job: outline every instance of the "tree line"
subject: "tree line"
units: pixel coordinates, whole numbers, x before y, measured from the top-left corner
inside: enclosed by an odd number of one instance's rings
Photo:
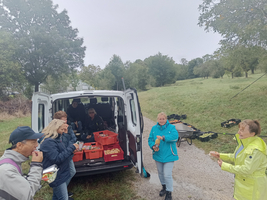
[[[75,89],[81,81],[97,89],[123,90],[122,77],[127,88],[131,87],[140,90],[145,90],[151,87],[159,87],[173,83],[178,80],[197,78],[222,78],[225,74],[233,78],[240,76],[247,77],[250,70],[252,74],[257,69],[267,71],[267,56],[266,47],[267,43],[266,24],[267,2],[258,0],[248,1],[237,0],[229,1],[204,0],[199,7],[200,14],[198,25],[208,31],[218,32],[224,38],[220,41],[221,47],[212,54],[190,60],[182,58],[179,64],[170,57],[161,53],[147,57],[143,60],[129,61],[123,62],[119,55],[113,55],[103,70],[94,64],[84,66],[83,61],[86,47],[83,46],[83,39],[78,37],[78,30],[71,27],[69,18],[65,9],[61,12],[57,11],[58,5],[53,5],[52,0],[2,0],[0,4],[0,98],[4,98],[12,91],[18,91],[30,98],[33,92],[32,87],[36,92],[41,87],[51,93],[64,92],[71,85]]]

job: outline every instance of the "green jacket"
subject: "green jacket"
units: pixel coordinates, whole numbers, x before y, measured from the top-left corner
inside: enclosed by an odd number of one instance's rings
[[[221,153],[220,158],[224,161],[221,167],[222,170],[235,174],[235,179],[234,198],[238,200],[260,200],[267,199],[267,177],[265,173],[267,166],[267,150],[265,142],[260,138],[256,136],[243,139],[239,139],[239,135],[237,134],[235,135],[238,145],[235,150],[234,154],[225,154]],[[235,157],[236,152],[243,143],[244,149]]]

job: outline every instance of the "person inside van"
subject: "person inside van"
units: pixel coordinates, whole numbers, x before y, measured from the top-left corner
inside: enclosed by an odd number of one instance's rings
[[[103,119],[98,115],[97,114],[94,108],[89,108],[88,110],[88,114],[85,121],[85,134],[81,136],[82,140],[85,142],[94,142],[94,135],[91,133],[95,132],[105,130],[105,127]]]
[[[68,107],[67,112],[68,119],[67,119],[69,126],[70,124],[74,132],[76,132],[80,133],[83,129],[83,125],[85,118],[85,109],[83,104],[81,102],[80,104],[80,99],[73,99],[72,104]]]

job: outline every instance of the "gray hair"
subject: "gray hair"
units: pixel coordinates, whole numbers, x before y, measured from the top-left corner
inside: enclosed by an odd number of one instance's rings
[[[9,148],[14,149],[17,147],[17,142],[16,144],[11,144],[13,145]],[[21,143],[26,144],[27,140],[23,140],[22,142],[21,140]]]

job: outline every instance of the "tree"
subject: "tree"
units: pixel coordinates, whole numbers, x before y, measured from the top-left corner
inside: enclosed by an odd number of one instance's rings
[[[188,65],[188,60],[187,62],[186,58],[182,58],[181,61],[182,65],[185,65],[183,66]]]
[[[20,64],[25,77],[29,83],[35,85],[35,91],[38,91],[39,84],[45,81],[48,76],[56,77],[62,73],[68,74],[73,69],[81,66],[83,62],[85,47],[82,47],[83,39],[77,37],[78,30],[71,27],[69,18],[65,10],[59,13],[56,10],[59,6],[53,6],[51,0],[2,0],[0,6],[0,25],[1,29],[11,33],[16,46],[15,56],[14,57]]]
[[[196,78],[199,77],[195,74],[194,73],[194,68],[202,64],[203,64],[203,59],[201,58],[196,58],[188,62],[188,76],[189,80],[191,78]]]
[[[128,68],[126,69],[124,77],[126,87],[136,88],[137,89],[142,90],[146,90],[146,87],[148,83],[149,77],[148,72],[148,68],[143,61],[139,60],[138,60],[133,63],[130,63]]]
[[[176,75],[175,64],[174,60],[166,55],[161,55],[163,54],[159,53],[158,54],[154,56],[150,56],[149,58],[146,58],[144,62],[145,62],[149,69],[149,73],[156,81],[156,87],[163,86],[166,84],[174,83],[175,81]]]
[[[233,61],[234,59],[233,54],[230,54],[227,58],[226,56],[222,58],[222,61],[224,65],[225,70],[229,73],[231,74],[232,79],[234,78],[234,74],[237,68],[236,69],[235,62]]]
[[[175,64],[176,76],[176,80],[184,80],[188,78],[188,66],[183,64]]]
[[[49,92],[51,94],[59,93],[68,91],[67,90],[68,84],[67,75],[63,74],[61,78],[57,79],[54,78],[50,76],[48,76],[46,80],[40,85],[41,91]]]
[[[204,78],[204,79],[209,77],[211,73],[211,69],[210,69],[212,64],[212,60],[210,60],[206,62],[195,67],[194,68],[193,73],[197,76]]]
[[[79,73],[80,79],[84,82],[91,86],[96,87],[96,81],[97,83],[96,79],[97,75],[101,70],[100,66],[90,65],[82,67],[80,72]]]
[[[210,67],[211,73],[212,78],[222,78],[224,76],[225,72],[225,70],[223,66],[222,60],[210,60],[211,64],[211,69]]]
[[[245,76],[248,77],[248,71],[251,70],[254,74],[254,71],[256,68],[258,64],[259,58],[258,51],[259,53],[259,48],[255,47],[251,47],[249,48],[245,46],[237,46],[233,51],[233,53],[235,58],[235,62],[237,66],[238,67],[243,68],[241,69],[245,72]]]
[[[119,90],[119,85],[122,90],[123,88],[121,79],[124,75],[124,71],[125,71],[124,65],[121,59],[118,55],[113,55],[113,56],[110,60],[110,61],[106,67],[106,68],[110,70],[111,74],[112,73],[116,80],[115,79],[115,83],[112,88],[112,89],[117,90]]]
[[[266,64],[267,62],[267,50],[263,49],[261,53],[261,55],[259,59],[259,65],[258,65],[266,74],[267,70],[267,66]]]
[[[63,74],[61,75],[57,78],[53,78],[52,76],[48,76],[44,83],[43,83],[39,86],[44,90],[45,90],[51,94],[65,92],[69,89],[70,89],[71,86],[71,90],[76,91],[76,87],[77,87],[80,81],[79,77],[77,73],[77,70],[71,70],[73,71],[69,74]]]
[[[15,47],[12,41],[12,38],[10,34],[6,32],[1,31],[0,34],[0,99],[3,99],[9,94],[7,93],[16,90],[20,91],[22,90],[24,85],[25,85],[25,80],[23,75],[21,69],[20,65],[14,60],[15,51]]]
[[[266,47],[267,43],[267,29],[266,25],[267,15],[267,1],[259,0],[224,0],[220,1],[214,0],[203,0],[203,3],[199,6],[200,14],[198,25],[200,26],[204,26],[206,31],[212,30],[221,34],[224,39],[222,40],[222,44],[229,44],[233,46],[237,44],[248,45],[255,45],[259,46]]]
[[[114,88],[115,83],[116,85],[116,77],[114,76],[109,68],[105,68],[105,69],[101,71],[96,75],[95,84],[96,89],[109,90],[113,90]]]
[[[67,84],[72,86],[74,91],[76,91],[76,89],[80,82],[80,77],[79,79],[78,71],[76,69],[72,69],[71,72],[67,77],[69,79],[67,79],[69,84]]]

